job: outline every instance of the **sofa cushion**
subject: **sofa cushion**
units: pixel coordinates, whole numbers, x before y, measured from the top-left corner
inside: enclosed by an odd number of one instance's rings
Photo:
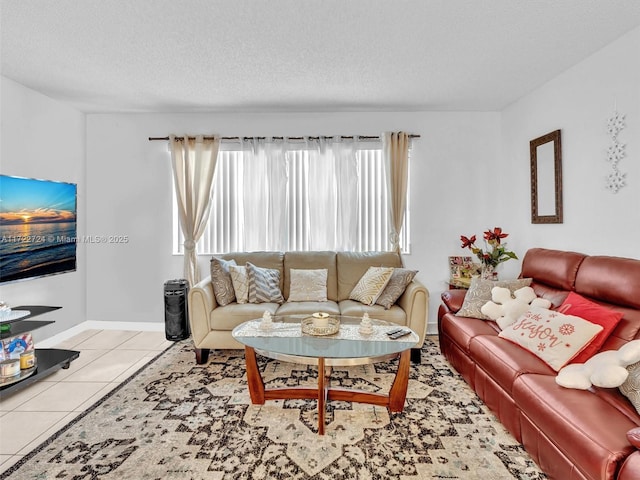
[[[565,456],[589,479],[613,479],[624,459],[636,449],[626,439],[626,432],[637,425],[607,401],[590,391],[566,389],[556,384],[553,376],[528,374],[519,376],[513,387],[513,397],[522,412],[534,424],[539,426],[547,438],[560,449]]]
[[[578,253],[538,248],[533,248],[528,250],[523,259],[521,273],[521,277],[526,278],[534,278],[536,283],[542,283],[561,290],[569,291],[574,289],[577,272],[586,255]]]
[[[499,287],[508,288],[513,295],[514,291],[531,284],[531,279],[527,278],[503,281],[495,281],[484,279],[477,276],[472,278],[470,286],[467,292],[462,306],[456,314],[463,317],[470,317],[489,320],[489,318],[481,312],[482,306],[492,300],[492,287]]]
[[[291,278],[290,273],[291,269],[327,269],[327,300],[338,301],[336,252],[332,251],[307,251],[309,252],[298,251],[294,252],[286,252],[284,255],[284,276],[283,295],[288,299],[290,295]]]
[[[218,305],[223,306],[227,305],[235,300],[235,292],[230,274],[229,267],[237,263],[233,260],[228,261],[217,257],[212,257],[210,262],[211,278],[212,285],[215,298]]]
[[[366,305],[373,305],[381,294],[388,283],[393,273],[394,269],[389,267],[369,267],[349,295],[349,299],[358,301]]]
[[[348,299],[351,292],[370,266],[385,267],[392,267],[397,268],[402,267],[402,262],[398,253],[394,252],[337,252],[336,256],[337,272],[338,300],[344,300]]]
[[[250,303],[268,303],[270,302],[279,303],[285,302],[280,289],[280,279],[281,273],[276,269],[258,267],[247,261],[246,267],[249,286],[248,299]]]
[[[328,313],[331,315],[338,315],[341,313],[338,304],[333,301],[330,300],[321,302],[311,301],[286,302],[279,307],[275,315],[310,315],[317,312],[323,312]]]
[[[209,320],[210,329],[213,331],[225,331],[229,332],[245,321],[261,319],[265,311],[269,312],[273,315],[275,315],[279,305],[275,303],[269,303],[251,304],[253,303],[241,304],[233,303],[223,307],[217,307],[210,313]]]
[[[361,318],[366,313],[373,319],[382,320],[401,325],[407,325],[407,316],[403,309],[396,305],[392,306],[389,310],[379,305],[366,305],[354,300],[344,300],[339,303],[340,310],[342,315]]]
[[[309,301],[322,302],[327,301],[327,279],[328,269],[289,269],[289,275],[290,281],[289,294],[287,300],[289,302]]]
[[[234,252],[228,253],[218,256],[226,260],[234,259],[237,265],[245,265],[249,262],[256,266],[264,268],[275,269],[280,272],[280,290],[283,291],[283,283],[284,257],[284,253],[271,251],[265,252],[259,251],[261,252]]]
[[[486,321],[469,317],[458,317],[451,313],[446,313],[440,320],[439,331],[454,340],[456,344],[466,352],[469,352],[470,343],[473,338],[479,335],[486,335],[497,336],[499,332],[499,328],[495,322]]]
[[[534,355],[520,347],[495,335],[480,335],[471,339],[469,347],[470,355],[481,369],[486,373],[507,392],[511,393],[515,381],[520,375],[534,373],[538,374],[555,375],[554,371],[546,364]]]
[[[589,344],[603,328],[581,318],[546,309],[533,307],[518,318],[515,323],[500,331],[499,336],[513,342],[531,352],[540,358],[555,370],[558,371]]]
[[[640,309],[640,261],[633,259],[616,257],[596,256],[589,256],[583,261],[576,277],[575,291],[590,298],[596,298],[604,302],[633,308]]]
[[[378,298],[375,303],[381,305],[387,309],[391,308],[404,292],[415,276],[418,272],[415,270],[411,270],[403,268],[395,268],[386,286],[381,294]]]

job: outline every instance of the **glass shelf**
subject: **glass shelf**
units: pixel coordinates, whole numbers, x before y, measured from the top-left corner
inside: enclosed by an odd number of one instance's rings
[[[71,362],[79,357],[80,352],[71,350],[57,349],[39,349],[35,348],[36,366],[30,369],[21,370],[20,374],[13,377],[6,377],[0,378],[0,399],[26,387],[42,378],[51,374],[60,369],[69,368]],[[13,309],[18,310],[29,310],[29,315],[7,322],[0,320],[0,324],[7,329],[0,332],[0,339],[10,338],[45,326],[56,322],[52,321],[27,320],[39,315],[60,309],[62,307],[52,306],[20,306]]]

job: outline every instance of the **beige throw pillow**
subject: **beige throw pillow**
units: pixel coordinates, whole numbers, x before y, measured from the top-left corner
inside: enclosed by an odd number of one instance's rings
[[[518,318],[515,323],[502,330],[498,336],[517,344],[540,358],[557,372],[589,344],[604,327],[592,323],[579,317],[563,314],[557,311],[533,307]]]
[[[234,301],[235,299],[235,293],[230,274],[229,267],[236,264],[235,260],[227,261],[214,256],[211,260],[211,280],[216,301],[220,306],[224,306]]]
[[[532,278],[519,279],[503,281],[495,281],[482,279],[479,277],[473,277],[469,288],[467,292],[462,306],[456,314],[457,316],[468,317],[490,320],[487,316],[482,313],[481,309],[483,305],[492,300],[492,288],[496,286],[501,287],[508,288],[513,295],[514,291],[526,286],[531,286]]]
[[[358,283],[350,293],[349,298],[360,302],[367,305],[373,305],[381,294],[388,283],[394,270],[394,267],[370,267],[367,271],[361,278]]]
[[[232,282],[235,293],[235,297],[238,304],[244,304],[248,303],[248,278],[245,266],[239,266],[233,265],[229,267]]]
[[[288,302],[307,301],[313,301],[322,302],[327,301],[327,283],[328,269],[290,269],[290,290]]]
[[[388,283],[375,303],[383,306],[387,309],[390,309],[404,292],[409,284],[411,283],[418,271],[401,268],[395,268],[390,278]]]
[[[639,414],[640,412],[640,362],[639,362],[626,366],[629,375],[623,384],[619,388],[620,392],[627,397]]]

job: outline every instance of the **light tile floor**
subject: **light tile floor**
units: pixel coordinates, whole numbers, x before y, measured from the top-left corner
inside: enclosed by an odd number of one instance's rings
[[[0,401],[0,474],[62,427],[97,401],[171,344],[165,337],[165,332],[150,332],[103,330],[87,330],[53,347],[81,351],[79,358],[72,362],[69,369],[59,371],[11,395],[3,395]]]

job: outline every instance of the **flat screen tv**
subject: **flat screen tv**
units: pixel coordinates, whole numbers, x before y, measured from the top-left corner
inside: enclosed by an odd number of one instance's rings
[[[62,273],[76,270],[77,208],[77,184],[0,175],[0,283],[4,283]]]

